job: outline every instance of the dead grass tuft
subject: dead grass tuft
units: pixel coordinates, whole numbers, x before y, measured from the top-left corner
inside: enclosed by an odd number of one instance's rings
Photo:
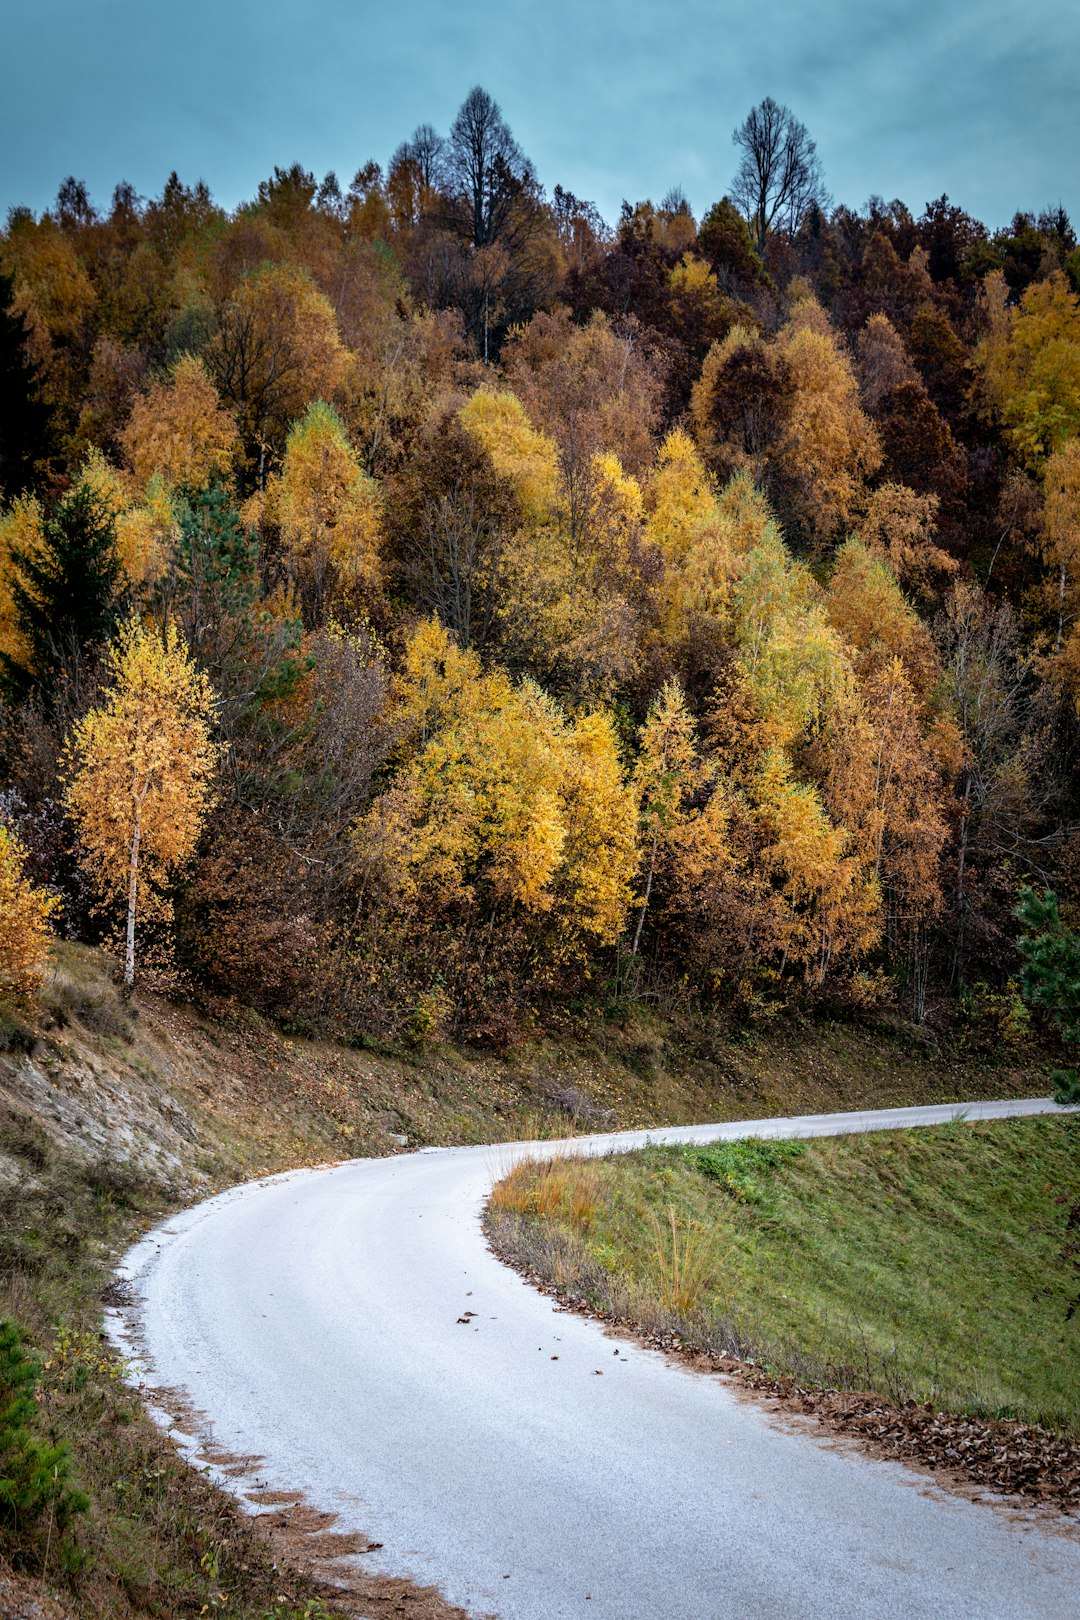
[[[596,1215],[600,1194],[599,1181],[595,1166],[590,1161],[570,1159],[541,1164],[534,1160],[524,1160],[513,1168],[493,1189],[490,1201],[493,1208],[501,1212],[535,1216],[546,1219],[559,1218],[580,1231],[587,1231]]]

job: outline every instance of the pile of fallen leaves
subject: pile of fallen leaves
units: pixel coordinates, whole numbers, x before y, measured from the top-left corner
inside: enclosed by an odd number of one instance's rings
[[[961,1475],[967,1481],[998,1492],[1016,1495],[1071,1511],[1080,1510],[1080,1446],[1045,1429],[1016,1420],[996,1420],[940,1411],[929,1404],[891,1402],[874,1393],[805,1388],[790,1380],[772,1378],[754,1368],[740,1365],[738,1376],[745,1386],[773,1398],[781,1407],[816,1417],[832,1430],[857,1438],[877,1455]]]

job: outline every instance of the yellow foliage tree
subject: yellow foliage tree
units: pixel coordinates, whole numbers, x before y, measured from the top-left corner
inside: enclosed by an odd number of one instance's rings
[[[19,840],[9,828],[0,823],[0,998],[16,1001],[23,1001],[42,983],[52,934],[49,919],[59,905],[59,900],[33,884],[25,876],[26,852]]]
[[[459,412],[462,425],[487,450],[497,471],[510,482],[528,524],[541,525],[552,521],[557,498],[559,475],[558,451],[553,440],[532,426],[523,406],[513,394],[482,387],[471,396]]]
[[[787,475],[797,484],[807,518],[821,539],[826,540],[851,521],[868,477],[881,464],[882,452],[876,429],[862,410],[854,370],[817,304],[799,305],[776,341],[794,389],[779,448],[779,459]]]
[[[125,625],[108,655],[108,688],[103,702],[77,723],[65,754],[66,780],[65,798],[95,883],[104,898],[126,900],[125,987],[134,983],[136,920],[141,885],[158,885],[193,853],[211,797],[211,785],[220,752],[210,736],[213,695],[207,678],[194,667],[180,633],[170,624],[159,630],[132,619]]]
[[[932,579],[955,574],[958,567],[956,560],[935,544],[933,536],[939,502],[936,495],[921,495],[904,485],[886,482],[869,495],[857,524],[857,532],[871,553],[885,560],[903,585],[929,596]]]
[[[827,602],[828,618],[842,636],[861,679],[870,676],[894,658],[899,659],[914,690],[922,696],[929,692],[940,673],[931,635],[903,594],[891,567],[854,537],[839,549],[829,584]]]
[[[829,622],[821,595],[808,569],[792,560],[777,531],[770,527],[746,560],[734,591],[735,639],[741,676],[760,714],[760,723],[772,746],[788,748],[811,733],[820,732],[833,712],[849,698],[853,674],[841,639]]]
[[[325,607],[328,596],[338,595],[347,601],[358,592],[370,591],[378,581],[381,538],[381,501],[377,483],[364,472],[337,413],[324,402],[314,402],[289,433],[281,474],[270,478],[260,514],[279,526],[290,568],[298,583],[311,589],[317,608]]]
[[[678,680],[667,681],[649,709],[642,732],[640,751],[634,774],[634,786],[638,796],[645,882],[632,944],[632,954],[637,955],[659,861],[678,837],[688,818],[687,801],[703,774],[698,759],[694,723]]]
[[[641,545],[645,508],[641,488],[611,452],[598,451],[579,461],[560,454],[553,439],[535,429],[516,397],[480,388],[459,412],[463,427],[487,450],[497,471],[510,483],[525,521],[503,549],[496,586],[501,637],[508,660],[586,701],[607,698],[636,668],[644,608],[651,591]]]
[[[516,686],[502,670],[484,671],[476,654],[459,648],[436,621],[426,621],[409,638],[398,697],[398,720],[405,733],[402,763],[394,782],[357,828],[357,848],[362,864],[381,863],[384,882],[421,904],[441,909],[463,907],[496,912],[505,906],[552,918],[554,947],[573,954],[584,940],[613,942],[624,925],[637,861],[634,794],[622,775],[613,727],[604,714],[586,714],[571,725],[550,697],[529,681]]]
[[[33,556],[44,543],[43,514],[39,501],[33,496],[16,497],[8,509],[0,512],[0,657],[5,656],[16,666],[27,667],[31,657],[30,649],[19,627],[13,593],[16,571],[13,561],[13,553]]]
[[[1080,434],[1080,303],[1060,270],[1027,288],[1017,307],[1007,307],[1007,289],[1003,274],[997,270],[986,277],[983,299],[986,330],[975,351],[974,363],[988,401],[1004,423],[1008,439],[1024,464],[1037,469],[1049,455]]]
[[[761,858],[781,910],[782,924],[776,939],[784,960],[802,964],[812,985],[821,986],[838,956],[856,959],[877,943],[881,935],[880,892],[875,876],[857,856],[849,830],[830,821],[816,786],[796,780],[788,757],[776,748],[766,755],[751,792],[767,836]]]
[[[206,355],[208,368],[222,399],[234,412],[250,462],[249,471],[256,486],[263,489],[270,457],[279,451],[291,423],[301,416],[311,399],[332,399],[345,380],[349,355],[341,342],[332,305],[303,268],[288,264],[265,264],[243,278],[221,310]]]
[[[177,532],[177,521],[170,489],[159,475],[152,475],[144,492],[134,489],[129,478],[107,460],[98,449],[89,451],[80,471],[80,479],[102,500],[115,519],[116,546],[127,583],[136,591],[158,580],[166,567]]]
[[[156,475],[174,488],[196,491],[205,487],[215,476],[228,477],[239,447],[239,435],[234,419],[224,408],[201,359],[185,354],[175,363],[167,380],[156,383],[136,401],[121,440],[126,460],[141,488]]]

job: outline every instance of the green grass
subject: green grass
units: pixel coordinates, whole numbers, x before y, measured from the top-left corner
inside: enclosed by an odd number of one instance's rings
[[[1080,1434],[1080,1118],[1038,1118],[792,1143],[751,1142],[682,1149],[653,1149],[584,1166],[520,1169],[499,1190],[492,1212],[520,1253],[562,1286],[584,1290],[597,1305],[680,1330],[716,1348],[731,1349],[810,1381],[876,1390],[900,1400],[930,1401],[944,1409],[1038,1422],[1074,1436]],[[691,1279],[674,1308],[672,1277]]]

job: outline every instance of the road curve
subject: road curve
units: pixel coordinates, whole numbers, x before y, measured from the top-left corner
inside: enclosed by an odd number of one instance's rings
[[[121,1269],[139,1304],[109,1328],[140,1363],[150,1388],[184,1390],[225,1452],[260,1455],[259,1482],[294,1490],[385,1545],[364,1563],[432,1585],[472,1613],[512,1620],[805,1620],[809,1617],[962,1620],[1076,1616],[1080,1611],[1080,1543],[997,1508],[939,1494],[920,1476],[779,1424],[715,1377],[699,1376],[635,1345],[614,1344],[594,1322],[558,1311],[486,1249],[479,1218],[491,1183],[531,1146],[431,1150],[287,1174],[231,1190],[171,1219],[128,1253]],[[657,1142],[821,1135],[1052,1111],[1047,1099],[673,1128],[531,1145],[532,1152],[600,1153]]]

